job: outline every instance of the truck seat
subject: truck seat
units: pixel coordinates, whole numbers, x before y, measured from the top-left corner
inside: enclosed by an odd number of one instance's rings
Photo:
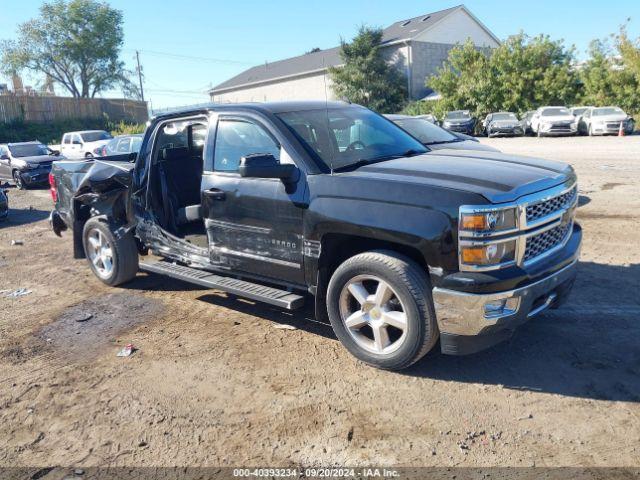
[[[160,166],[161,174],[164,180],[163,193],[166,197],[165,208],[170,210],[176,225],[187,223],[201,219],[200,210],[200,192],[203,166],[202,149],[195,149],[191,150],[187,147],[162,148]]]

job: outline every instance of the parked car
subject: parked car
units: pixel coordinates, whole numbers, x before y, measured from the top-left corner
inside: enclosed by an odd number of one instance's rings
[[[408,367],[426,354],[439,341],[444,354],[469,354],[509,338],[518,325],[565,300],[575,280],[582,233],[574,218],[578,196],[575,170],[564,163],[497,153],[459,150],[428,151],[420,142],[383,117],[359,105],[324,101],[206,105],[159,115],[150,121],[136,164],[100,160],[55,162],[50,183],[55,204],[50,220],[54,233],[72,229],[75,257],[85,257],[94,274],[108,286],[132,281],[139,269],[290,309],[300,308],[309,293],[315,297],[316,317],[329,320],[337,337],[354,356],[371,365],[392,370]],[[163,259],[139,262],[139,255],[151,250]]]
[[[439,123],[435,116],[432,114],[424,114],[422,115],[417,115],[414,117],[419,118],[420,118],[428,121],[436,125],[439,125]]]
[[[442,127],[448,130],[463,133],[470,135],[474,134],[476,119],[471,116],[469,110],[460,110],[456,111],[451,111],[446,113],[442,123]]]
[[[534,111],[527,111],[522,117],[520,121],[521,127],[523,131],[523,135],[528,135],[533,133],[533,132],[531,128],[531,121],[533,117],[536,112]]]
[[[577,132],[577,120],[566,107],[549,106],[539,108],[533,116],[531,122],[532,131],[539,137],[557,135],[555,136],[570,135],[575,135]]]
[[[480,143],[475,139],[472,141],[462,138],[457,135],[442,128],[432,123],[421,117],[415,117],[404,115],[384,115],[389,119],[416,138],[424,145],[432,150],[447,149],[456,149],[473,150],[490,151],[499,152],[494,148]]]
[[[4,188],[0,187],[0,221],[4,220],[8,217],[9,209],[9,204],[8,199],[7,192]]]
[[[523,129],[521,124],[516,115],[511,112],[497,112],[488,114],[482,122],[483,132],[487,137],[498,136],[519,136],[523,135]]]
[[[113,138],[108,132],[101,130],[90,130],[86,131],[69,132],[64,134],[60,145],[62,154],[68,158],[90,158],[96,156],[96,150],[108,143]]]
[[[46,185],[48,181],[48,177],[51,167],[53,161],[63,159],[59,152],[51,150],[45,145],[37,141],[28,142],[0,144],[0,179],[12,180],[18,189],[23,189],[38,185]]]
[[[579,130],[581,134],[596,135],[619,134],[621,124],[625,134],[629,134],[633,132],[635,128],[635,120],[625,113],[621,108],[613,106],[607,107],[591,107],[584,112],[579,123]]]
[[[580,106],[576,107],[572,107],[570,110],[571,114],[578,119],[590,108],[593,108],[590,106]]]
[[[97,148],[95,152],[97,157],[111,156],[116,155],[127,155],[131,153],[139,153],[143,136],[142,134],[134,134],[132,135],[127,135],[117,136],[104,145]]]

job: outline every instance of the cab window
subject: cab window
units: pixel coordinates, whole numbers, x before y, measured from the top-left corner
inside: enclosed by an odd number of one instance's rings
[[[242,157],[254,154],[270,154],[280,161],[280,145],[264,128],[257,124],[247,120],[221,119],[218,124],[215,143],[214,162],[214,171],[231,172],[238,171],[240,161]]]

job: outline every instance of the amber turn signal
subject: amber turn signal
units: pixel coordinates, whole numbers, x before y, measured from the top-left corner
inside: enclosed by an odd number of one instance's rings
[[[461,219],[462,223],[462,229],[472,231],[482,231],[487,229],[486,214],[464,214]]]
[[[462,262],[468,264],[473,264],[477,265],[486,263],[486,247],[482,246],[483,247],[466,247],[462,249]]]

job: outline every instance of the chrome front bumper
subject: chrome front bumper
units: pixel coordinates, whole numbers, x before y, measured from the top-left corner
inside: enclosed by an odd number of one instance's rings
[[[439,330],[443,334],[466,336],[482,335],[488,332],[504,329],[511,330],[560,301],[568,294],[576,274],[577,262],[577,257],[571,264],[543,279],[518,289],[503,292],[487,294],[475,294],[439,288],[433,288],[433,297]]]

